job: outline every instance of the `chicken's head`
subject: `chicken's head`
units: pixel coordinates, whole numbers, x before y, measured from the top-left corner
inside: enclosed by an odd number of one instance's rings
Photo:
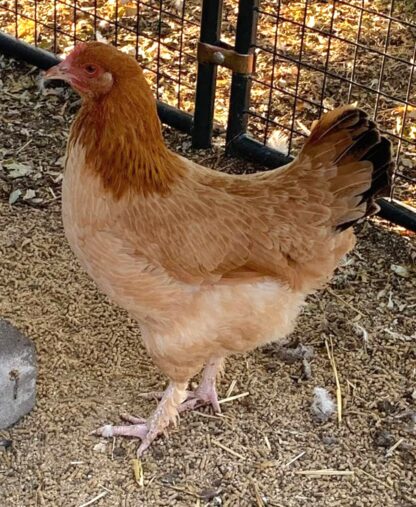
[[[46,71],[45,75],[45,79],[56,79],[68,82],[76,91],[82,95],[96,98],[110,92],[116,83],[134,78],[135,80],[140,79],[144,80],[141,69],[135,59],[121,52],[114,47],[110,45],[99,42],[79,43],[73,50],[62,62]]]

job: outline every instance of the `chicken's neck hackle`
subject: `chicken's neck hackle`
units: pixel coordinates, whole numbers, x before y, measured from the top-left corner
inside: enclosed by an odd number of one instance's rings
[[[139,75],[136,80],[121,80],[115,85],[110,93],[97,99],[88,97],[83,99],[83,104],[74,122],[70,136],[69,145],[79,142],[83,146],[86,156],[86,168],[95,172],[101,178],[104,188],[112,193],[114,197],[121,198],[127,191],[147,195],[158,193],[163,194],[168,192],[172,185],[185,172],[180,159],[165,146],[154,98],[143,76]]]

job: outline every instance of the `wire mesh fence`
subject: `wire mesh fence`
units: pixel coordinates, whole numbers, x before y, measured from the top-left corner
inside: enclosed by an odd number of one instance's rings
[[[156,1],[152,0],[27,0],[2,0],[0,4],[0,28],[6,32],[35,46],[57,54],[65,54],[78,42],[85,41],[100,37],[119,47],[139,60],[158,98],[171,105],[192,113],[194,100],[196,73],[196,46],[199,34],[200,20],[200,9],[199,2],[181,2],[177,0]]]
[[[285,155],[296,155],[313,122],[325,111],[346,103],[354,103],[368,112],[392,140],[397,158],[394,198],[416,207],[416,19],[414,0],[223,0],[63,0],[0,0],[0,30],[38,47],[57,54],[67,53],[77,42],[101,37],[137,58],[143,67],[158,99],[185,112],[194,113],[198,108],[197,89],[200,85],[199,102],[211,102],[212,110],[204,104],[205,113],[194,118],[193,131],[201,128],[212,113],[216,124],[228,129],[227,141],[240,131],[265,145],[271,143]],[[238,76],[220,65],[215,65],[215,72],[202,73],[200,64],[198,77],[197,47],[205,27],[214,39],[217,30],[219,47],[227,43],[233,47],[256,53],[255,71],[249,76]],[[234,91],[251,82],[250,95],[242,93],[233,105],[233,86],[230,94],[231,76],[235,80],[241,78]],[[205,131],[201,145],[206,145],[210,138]],[[246,32],[252,31],[251,44]],[[211,78],[213,86],[205,86]],[[257,18],[257,32],[253,27]],[[240,23],[240,40],[237,32]]]
[[[253,78],[249,116],[249,133],[266,143],[271,141],[286,153],[295,154],[308,134],[311,122],[325,111],[347,103],[353,103],[366,110],[393,142],[398,164],[394,196],[406,202],[416,204],[416,27],[415,7],[413,1],[343,0],[324,2],[301,0],[303,1],[278,2],[266,1],[260,2],[256,48],[257,54],[257,71]]]

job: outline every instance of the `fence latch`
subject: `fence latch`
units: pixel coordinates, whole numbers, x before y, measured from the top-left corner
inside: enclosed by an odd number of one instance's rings
[[[250,74],[254,72],[255,56],[254,54],[241,54],[230,48],[216,46],[201,42],[198,42],[198,50],[197,57],[199,63],[210,63],[220,65],[230,69],[235,73],[244,74]]]

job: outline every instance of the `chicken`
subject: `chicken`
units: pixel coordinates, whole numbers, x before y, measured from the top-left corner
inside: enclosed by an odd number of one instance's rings
[[[282,341],[292,330],[306,296],[325,284],[344,255],[354,247],[355,239],[352,224],[378,210],[373,197],[389,191],[393,166],[390,144],[363,111],[352,107],[343,107],[327,114],[315,125],[303,148],[295,160],[283,168],[249,175],[229,175],[205,168],[170,151],[164,144],[154,98],[138,63],[131,57],[108,45],[93,42],[79,44],[64,61],[47,72],[45,78],[66,80],[82,97],[82,106],[72,126],[68,143],[62,197],[62,218],[67,239],[78,260],[101,290],[137,320],[147,350],[157,366],[170,380],[155,411],[148,420],[125,415],[130,425],[101,427],[96,433],[105,436],[127,435],[141,439],[138,456],[184,411],[209,403],[219,413],[215,381],[227,355],[248,351],[272,341]],[[202,381],[194,392],[188,392],[188,382],[203,368]]]

